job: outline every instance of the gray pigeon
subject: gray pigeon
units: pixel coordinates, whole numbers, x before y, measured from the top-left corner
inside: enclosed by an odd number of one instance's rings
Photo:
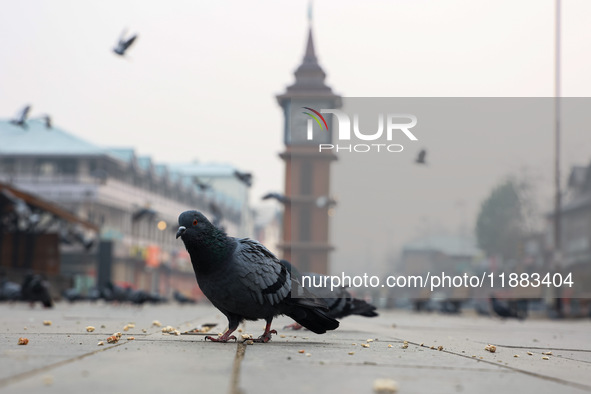
[[[242,172],[235,170],[233,174],[239,180],[245,184],[246,186],[251,187],[252,185],[253,177],[251,173]]]
[[[416,159],[415,162],[415,163],[420,164],[426,164],[426,153],[427,153],[425,149],[422,149],[418,154]]]
[[[19,113],[16,118],[13,119],[9,122],[17,126],[24,127],[22,128],[27,128],[26,121],[31,108],[31,106],[30,105],[26,105]]]
[[[375,306],[370,304],[363,300],[354,298],[348,290],[344,287],[337,288],[333,291],[325,287],[307,287],[307,289],[326,303],[329,309],[328,315],[333,318],[340,319],[352,315],[358,315],[366,317],[374,317],[378,316]],[[324,276],[316,273],[306,273],[302,274],[286,260],[279,260],[286,267],[288,271],[302,283],[302,276],[307,276],[316,279],[314,283],[321,283],[319,279]],[[287,327],[298,330],[302,327],[299,324],[294,324]]]
[[[117,44],[113,49],[113,52],[120,56],[124,56],[126,52],[129,48],[134,42],[137,38],[137,34],[135,34],[128,38],[125,38],[126,32],[126,30],[124,30],[121,35]]]
[[[290,202],[290,198],[282,194],[274,192],[269,192],[271,193],[268,193],[262,197],[262,200],[275,199],[281,203],[286,204]]]
[[[176,237],[182,239],[191,258],[197,281],[204,295],[227,317],[229,323],[228,330],[221,336],[216,338],[209,336],[205,338],[218,342],[226,342],[237,337],[231,335],[237,328],[241,321],[263,319],[267,322],[264,332],[255,342],[268,342],[276,331],[271,329],[271,322],[275,316],[285,314],[315,333],[320,334],[336,329],[339,325],[338,321],[328,316],[326,305],[320,300],[308,293],[290,273],[268,249],[258,242],[247,238],[235,238],[227,236],[223,231],[213,225],[202,213],[195,211],[185,211],[179,217],[179,227]],[[301,298],[291,297],[292,285],[298,294],[304,294]]]

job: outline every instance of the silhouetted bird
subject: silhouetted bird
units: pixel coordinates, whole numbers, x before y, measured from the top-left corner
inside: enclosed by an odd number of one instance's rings
[[[131,290],[131,288],[128,292],[127,301],[137,305],[142,305],[147,302],[152,304],[156,304],[164,301],[164,299],[160,297],[160,295],[156,293],[147,292],[147,291],[139,289],[140,290]]]
[[[5,279],[1,279],[0,282],[0,301],[17,301],[22,298],[21,287],[18,283],[12,282]]]
[[[62,297],[71,303],[78,301],[84,300],[84,298],[78,289],[74,288],[70,288],[62,291]]]
[[[47,129],[51,129],[52,128],[52,124],[51,119],[49,115],[45,114],[34,118],[35,119],[39,119],[43,120]]]
[[[188,297],[176,290],[173,293],[173,298],[178,302],[181,304],[195,304],[196,302],[196,300],[192,298]]]
[[[278,201],[283,204],[286,204],[290,201],[288,197],[287,197],[282,194],[274,192],[270,192],[272,193],[268,193],[262,197],[262,200],[272,199],[276,199]]]
[[[253,186],[252,185],[252,174],[250,173],[240,172],[236,170],[234,172],[234,176],[249,187]]]
[[[14,124],[14,125],[22,127],[26,129],[27,128],[26,121],[31,107],[32,106],[28,105],[21,110],[15,118],[10,121],[10,123]]]
[[[425,149],[422,149],[418,154],[418,155],[415,161],[418,164],[426,164],[426,153],[427,153]]]
[[[29,301],[32,307],[36,301],[40,301],[44,307],[48,308],[53,306],[53,302],[50,295],[49,284],[41,275],[28,273],[30,274],[26,274],[21,288],[23,301]]]
[[[224,232],[217,228],[202,214],[196,211],[185,211],[179,217],[179,227],[176,237],[181,238],[190,256],[198,283],[205,296],[227,317],[229,324],[228,330],[220,337],[205,337],[213,341],[224,342],[237,337],[231,335],[238,327],[241,321],[263,319],[267,322],[264,332],[255,342],[268,342],[276,331],[271,329],[271,324],[274,317],[283,313],[317,334],[336,329],[340,323],[327,315],[326,305],[301,287],[299,283],[267,248],[256,241],[245,238],[241,239],[227,236]],[[303,292],[301,298],[291,298],[292,285],[295,290]]]
[[[500,317],[507,318],[511,318],[524,319],[527,315],[527,300],[512,300],[500,301],[495,297],[491,295],[490,299],[492,306],[493,311]]]
[[[125,53],[134,42],[137,38],[137,34],[135,34],[128,38],[125,38],[126,32],[126,30],[124,30],[121,35],[117,44],[113,50],[117,55],[123,56],[126,54]]]
[[[193,183],[198,187],[200,191],[204,191],[210,189],[211,189],[211,185],[203,182],[197,177],[193,177]]]

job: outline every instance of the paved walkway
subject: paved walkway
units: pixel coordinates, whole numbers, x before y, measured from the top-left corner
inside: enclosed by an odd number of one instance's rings
[[[203,341],[203,335],[165,335],[151,322],[158,320],[183,332],[207,323],[218,323],[213,332],[225,330],[226,319],[210,305],[187,306],[167,305],[138,307],[80,303],[72,305],[61,303],[51,310],[33,309],[22,303],[14,305],[0,304],[0,393],[207,393],[372,393],[376,379],[387,378],[397,382],[400,393],[463,393],[517,392],[524,393],[576,393],[591,392],[591,320],[555,321],[541,320],[511,321],[471,316],[448,316],[391,311],[381,311],[380,317],[371,319],[354,317],[344,319],[337,331],[317,336],[309,331],[292,331],[280,329],[291,320],[280,317],[273,326],[280,332],[269,344],[222,344]],[[261,335],[264,323],[260,321],[246,323],[241,334]],[[117,344],[107,344],[106,338],[118,331],[124,334]],[[19,336],[29,338],[28,346],[17,346]],[[488,343],[497,346],[494,354],[483,349]],[[136,323],[128,332],[123,330],[127,323]],[[95,332],[86,332],[86,326],[95,326]],[[43,320],[51,320],[52,325],[44,325]],[[98,341],[105,341],[105,346],[97,346]]]

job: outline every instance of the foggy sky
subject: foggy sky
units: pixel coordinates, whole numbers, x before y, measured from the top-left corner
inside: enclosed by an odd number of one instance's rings
[[[25,103],[33,104],[32,114],[50,113],[55,125],[101,146],[133,146],[139,155],[150,155],[159,162],[208,161],[229,162],[256,175],[250,200],[259,205],[260,196],[268,191],[282,191],[284,167],[277,154],[282,151],[282,115],[274,97],[293,82],[293,72],[302,60],[307,28],[307,1],[116,1],[88,2],[59,0],[3,2],[0,20],[0,117],[12,117]],[[330,86],[338,93],[349,97],[420,97],[424,96],[455,97],[537,97],[554,95],[554,0],[421,0],[323,1],[314,2],[313,21],[316,50]],[[585,0],[563,0],[562,96],[588,96],[591,91],[591,57],[589,53],[591,4]],[[563,180],[571,164],[589,164],[591,147],[568,133],[564,137]],[[114,55],[111,50],[123,29],[140,34],[125,60]],[[504,175],[505,168],[490,180],[490,187]],[[448,209],[453,202],[444,201],[440,209]],[[470,206],[466,213],[473,216],[475,208]],[[519,161],[509,165],[520,169]],[[545,159],[553,158],[550,150]]]

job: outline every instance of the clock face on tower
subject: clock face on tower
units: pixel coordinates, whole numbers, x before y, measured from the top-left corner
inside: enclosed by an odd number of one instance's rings
[[[321,112],[321,109],[328,109],[333,108],[332,100],[306,100],[294,99],[287,101],[284,105],[285,126],[284,135],[285,145],[315,145],[332,142],[332,114],[321,114],[321,117],[313,111]],[[310,126],[311,128],[312,139],[309,139]],[[328,126],[328,130],[324,122],[325,120]]]

